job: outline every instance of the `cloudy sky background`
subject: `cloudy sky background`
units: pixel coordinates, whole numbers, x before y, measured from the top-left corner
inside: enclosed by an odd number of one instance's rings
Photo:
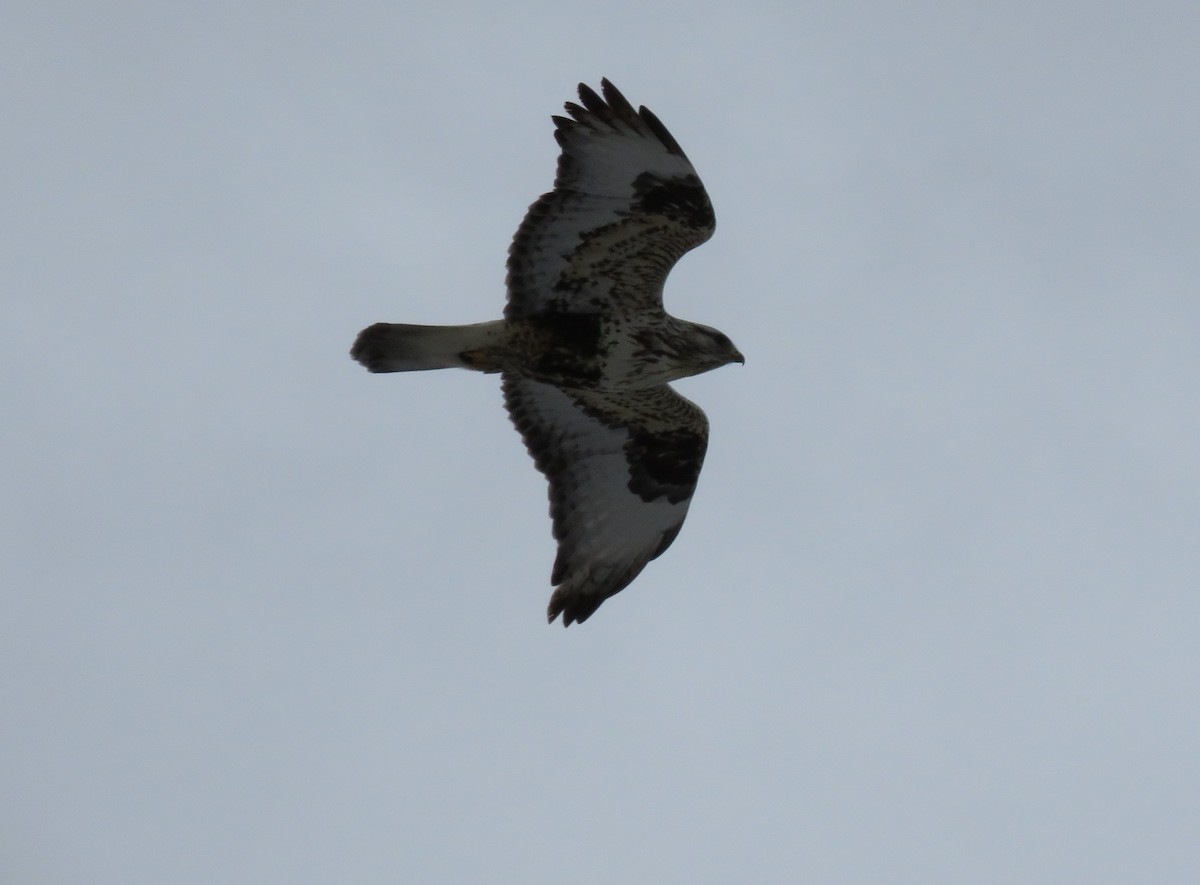
[[[0,44],[3,92],[0,383],[0,711],[0,878],[11,883],[640,882],[1193,882],[1200,879],[1200,347],[1200,9],[1193,3],[1006,3],[28,4],[6,13]],[[549,119],[580,81],[606,77],[658,113],[696,163],[718,210],[718,235],[671,275],[668,308],[728,332],[748,362],[678,384],[711,418],[710,453],[689,521],[671,551],[581,628],[544,624],[552,550],[544,486],[503,413],[496,379],[459,372],[371,377],[345,355],[357,330],[373,321],[472,322],[500,315],[506,245],[527,204],[550,185],[556,151]]]

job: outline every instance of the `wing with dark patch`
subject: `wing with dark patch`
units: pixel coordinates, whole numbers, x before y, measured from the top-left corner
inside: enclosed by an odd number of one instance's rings
[[[666,386],[619,393],[563,389],[505,373],[503,383],[506,406],[538,468],[549,479],[551,516],[559,550],[550,581],[555,587],[547,613],[551,622],[561,613],[565,626],[586,620],[604,600],[626,587],[650,561],[668,548],[684,521],[705,455],[708,433],[707,418],[698,407]]]
[[[579,87],[580,104],[566,103],[570,117],[555,116],[556,138],[561,147],[554,190],[532,204],[509,249],[506,317],[513,318],[548,312],[633,314],[659,314],[662,310],[662,289],[670,269],[683,254],[707,240],[715,229],[715,217],[707,193],[685,153],[659,120],[645,106],[636,111],[610,82],[602,80],[602,97],[582,83]]]

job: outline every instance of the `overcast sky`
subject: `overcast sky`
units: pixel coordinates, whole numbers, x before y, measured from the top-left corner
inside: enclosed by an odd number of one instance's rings
[[[1200,882],[1200,112],[1200,9],[1194,2],[640,3],[26,3],[4,15],[0,265],[0,516],[0,880],[13,883],[780,882],[849,883]],[[660,116],[697,165],[717,209],[718,234],[671,275],[667,308],[728,332],[748,361],[678,384],[711,419],[710,452],[687,524],[670,551],[583,626],[545,625],[553,555],[545,487],[503,412],[497,378],[463,372],[370,376],[346,355],[357,330],[374,321],[473,322],[500,316],[507,244],[527,205],[551,184],[556,151],[549,115],[602,75]]]

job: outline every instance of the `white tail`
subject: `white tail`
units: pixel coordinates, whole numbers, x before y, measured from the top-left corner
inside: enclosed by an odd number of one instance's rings
[[[371,372],[382,373],[461,367],[490,371],[497,369],[488,358],[489,351],[498,343],[505,329],[505,322],[501,320],[468,325],[441,326],[377,323],[360,332],[351,350],[351,356]]]

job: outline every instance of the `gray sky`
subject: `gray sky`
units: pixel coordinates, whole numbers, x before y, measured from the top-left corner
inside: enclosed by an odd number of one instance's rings
[[[515,4],[22,4],[0,31],[3,100],[0,388],[4,554],[0,564],[0,878],[12,883],[801,882],[837,883],[1194,882],[1200,879],[1200,410],[1200,113],[1200,9],[1193,3],[1006,3]],[[506,245],[526,206],[551,184],[556,148],[549,119],[582,81],[607,77],[662,118],[699,168],[718,211],[718,235],[672,274],[667,307],[728,332],[748,362],[679,384],[712,420],[710,452],[688,523],[673,548],[581,628],[544,624],[552,550],[544,486],[502,410],[496,378],[457,372],[371,377],[346,356],[357,329],[374,321],[474,322],[500,315]]]

